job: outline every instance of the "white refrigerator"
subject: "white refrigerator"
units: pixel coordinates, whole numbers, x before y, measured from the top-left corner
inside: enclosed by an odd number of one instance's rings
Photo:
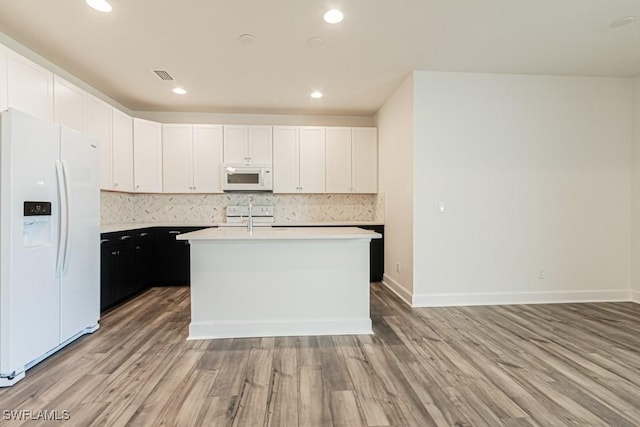
[[[10,386],[24,377],[26,370],[77,338],[98,328],[100,295],[99,245],[100,233],[99,155],[98,142],[78,132],[28,115],[20,111],[10,109],[1,113],[0,120],[0,387]]]

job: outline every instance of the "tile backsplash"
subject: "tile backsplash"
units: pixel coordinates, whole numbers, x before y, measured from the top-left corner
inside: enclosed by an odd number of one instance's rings
[[[135,194],[101,191],[101,223],[106,224],[137,222],[186,223],[216,223],[225,221],[226,205],[243,205],[248,203],[248,194],[231,193],[219,194]],[[275,221],[282,223],[338,221],[373,221],[384,222],[384,195],[348,194],[309,194],[303,195],[289,194],[253,193],[255,205],[275,205]]]

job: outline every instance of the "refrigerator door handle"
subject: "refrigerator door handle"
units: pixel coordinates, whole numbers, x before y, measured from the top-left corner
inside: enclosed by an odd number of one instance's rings
[[[63,159],[62,164],[62,169],[64,181],[64,191],[65,216],[64,220],[66,224],[65,225],[65,240],[62,273],[65,274],[68,267],[70,246],[71,244],[71,228],[70,224],[71,212],[72,207],[70,202],[69,181],[66,162]]]
[[[58,204],[59,208],[58,219],[58,237],[55,268],[55,273],[56,277],[59,277],[61,273],[62,261],[63,254],[65,250],[64,245],[65,242],[64,235],[66,235],[66,223],[65,219],[66,215],[66,208],[65,201],[66,197],[64,193],[65,189],[62,165],[60,161],[56,160],[55,164],[56,168],[57,188]]]

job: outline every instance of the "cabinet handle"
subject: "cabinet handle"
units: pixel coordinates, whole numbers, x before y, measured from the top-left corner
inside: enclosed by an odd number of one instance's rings
[[[182,232],[178,231],[169,231],[169,234],[179,234]]]
[[[120,237],[120,240],[126,240],[131,238],[132,237],[127,235],[125,236]]]
[[[135,249],[137,250],[141,249],[140,248],[139,244],[138,247],[137,245]]]
[[[136,189],[139,189],[140,187],[140,185],[136,185]]]
[[[111,255],[115,255],[113,256],[117,255],[117,251],[113,251],[112,253],[111,251]]]
[[[102,244],[110,241],[110,239],[101,239],[100,244]]]
[[[141,234],[140,232],[140,237],[144,237],[148,235],[150,233],[143,232]]]
[[[114,187],[116,187],[120,184],[116,182],[112,185],[114,185]]]

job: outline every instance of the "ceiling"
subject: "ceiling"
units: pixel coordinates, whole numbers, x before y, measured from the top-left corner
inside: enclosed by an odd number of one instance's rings
[[[0,0],[0,31],[58,65],[133,111],[145,111],[373,115],[397,86],[413,70],[606,76],[631,76],[640,75],[640,0],[217,0],[110,0],[114,12],[104,14],[89,8],[83,0]],[[333,6],[343,10],[345,18],[341,24],[326,24],[321,16]],[[613,20],[630,14],[639,17],[633,24],[617,28],[608,27]],[[177,82],[163,82],[149,70],[166,69]],[[307,39],[315,36],[324,39],[321,47],[307,47]],[[241,44],[239,36],[246,33],[256,36],[253,44]],[[183,96],[170,92],[176,83],[189,91]],[[325,93],[323,99],[310,99],[309,94],[316,89]]]

